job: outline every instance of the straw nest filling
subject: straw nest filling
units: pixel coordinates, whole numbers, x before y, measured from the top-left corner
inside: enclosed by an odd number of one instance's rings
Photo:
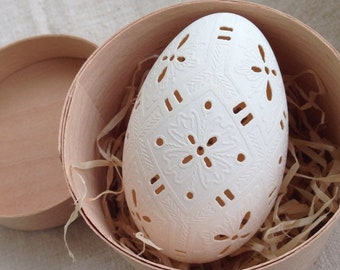
[[[308,70],[296,75],[283,75],[288,105],[289,119],[289,140],[286,167],[280,191],[273,208],[262,226],[249,242],[232,254],[217,261],[205,264],[188,264],[175,261],[162,254],[152,242],[139,232],[130,215],[125,199],[122,184],[122,157],[125,133],[135,99],[147,74],[157,57],[156,55],[139,62],[131,80],[131,85],[127,87],[125,96],[121,103],[121,108],[97,137],[97,147],[103,159],[90,161],[72,166],[73,176],[78,178],[85,185],[81,170],[87,170],[99,167],[107,167],[106,180],[107,190],[100,194],[95,198],[87,198],[86,185],[84,194],[76,203],[75,210],[65,228],[65,242],[67,228],[76,217],[84,200],[102,200],[102,207],[107,221],[111,227],[112,239],[130,254],[134,254],[156,263],[179,269],[244,269],[271,260],[284,254],[301,244],[317,232],[338,210],[340,198],[339,192],[340,176],[340,150],[327,137],[325,130],[327,123],[327,117],[318,103],[318,98],[322,95],[327,95],[326,90],[321,80],[315,72]]]

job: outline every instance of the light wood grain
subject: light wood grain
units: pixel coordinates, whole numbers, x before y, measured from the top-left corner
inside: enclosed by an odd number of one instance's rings
[[[64,224],[73,210],[71,197],[66,184],[60,162],[57,145],[59,130],[59,123],[66,94],[75,76],[85,61],[84,57],[88,55],[94,50],[95,46],[87,42],[69,37],[46,36],[16,43],[0,51],[0,169],[0,224],[13,228],[27,230],[44,229]]]

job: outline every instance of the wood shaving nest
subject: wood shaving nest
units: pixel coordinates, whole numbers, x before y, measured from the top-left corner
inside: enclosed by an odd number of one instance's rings
[[[318,104],[318,98],[326,93],[326,89],[317,74],[310,69],[293,76],[289,75],[283,76],[288,104],[289,118],[289,142],[286,168],[280,191],[273,208],[262,226],[249,242],[231,255],[214,262],[205,264],[190,264],[177,262],[163,255],[152,243],[139,232],[130,215],[124,196],[121,179],[123,146],[125,133],[134,102],[147,73],[158,56],[154,55],[138,63],[129,87],[123,100],[120,110],[100,133],[97,138],[97,147],[103,159],[86,162],[72,166],[73,171],[84,185],[85,189],[83,196],[78,200],[74,214],[65,227],[65,243],[67,228],[76,217],[83,201],[87,199],[94,200],[101,199],[103,210],[112,231],[112,240],[132,255],[139,256],[153,262],[180,269],[244,269],[276,258],[286,253],[301,244],[317,232],[338,210],[340,198],[338,189],[340,184],[340,152],[334,144],[327,139],[325,128],[327,124],[325,113]],[[87,198],[86,186],[81,171],[97,167],[107,167],[106,190],[95,198]],[[303,87],[307,81],[309,86]]]

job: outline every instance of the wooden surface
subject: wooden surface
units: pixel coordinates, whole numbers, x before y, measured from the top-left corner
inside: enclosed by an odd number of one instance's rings
[[[59,226],[65,223],[72,210],[72,201],[64,179],[63,171],[61,167],[57,145],[59,130],[59,123],[66,94],[73,80],[89,54],[94,50],[95,46],[79,40],[62,36],[46,36],[41,38],[25,40],[0,50],[0,131],[0,194],[0,224],[13,228],[28,230],[43,229]],[[49,213],[55,206],[59,211],[55,209]],[[72,53],[72,46],[76,47]],[[83,56],[78,52],[83,52]]]
[[[90,0],[84,1],[44,1],[36,2],[12,1],[0,0],[1,7],[0,12],[0,46],[11,43],[19,39],[39,34],[54,33],[63,33],[80,36],[96,43],[101,44],[120,29],[136,19],[161,7],[181,2],[173,0],[161,1],[154,0],[131,1],[94,1]],[[90,230],[80,218],[71,227],[68,234],[69,244],[77,259],[74,264],[68,256],[63,241],[63,227],[51,230],[29,233],[0,228],[0,269],[61,269],[132,269],[128,264]],[[300,19],[318,31],[333,44],[335,48],[340,49],[339,24],[340,10],[339,1],[335,0],[275,1],[252,1],[274,7],[290,14]],[[340,258],[338,248],[340,241],[340,226],[339,221],[322,255],[312,270],[327,269],[340,269]]]

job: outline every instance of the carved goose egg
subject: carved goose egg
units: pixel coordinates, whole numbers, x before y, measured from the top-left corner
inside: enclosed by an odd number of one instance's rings
[[[276,58],[266,38],[254,24],[239,15],[228,13],[217,13],[200,18],[187,27],[174,38],[157,59],[142,86],[133,108],[126,133],[123,157],[123,185],[129,210],[140,232],[168,256],[182,262],[202,263],[216,260],[231,253],[243,245],[257,232],[272,208],[281,183],[285,166],[288,140],[288,114],[284,86]]]

